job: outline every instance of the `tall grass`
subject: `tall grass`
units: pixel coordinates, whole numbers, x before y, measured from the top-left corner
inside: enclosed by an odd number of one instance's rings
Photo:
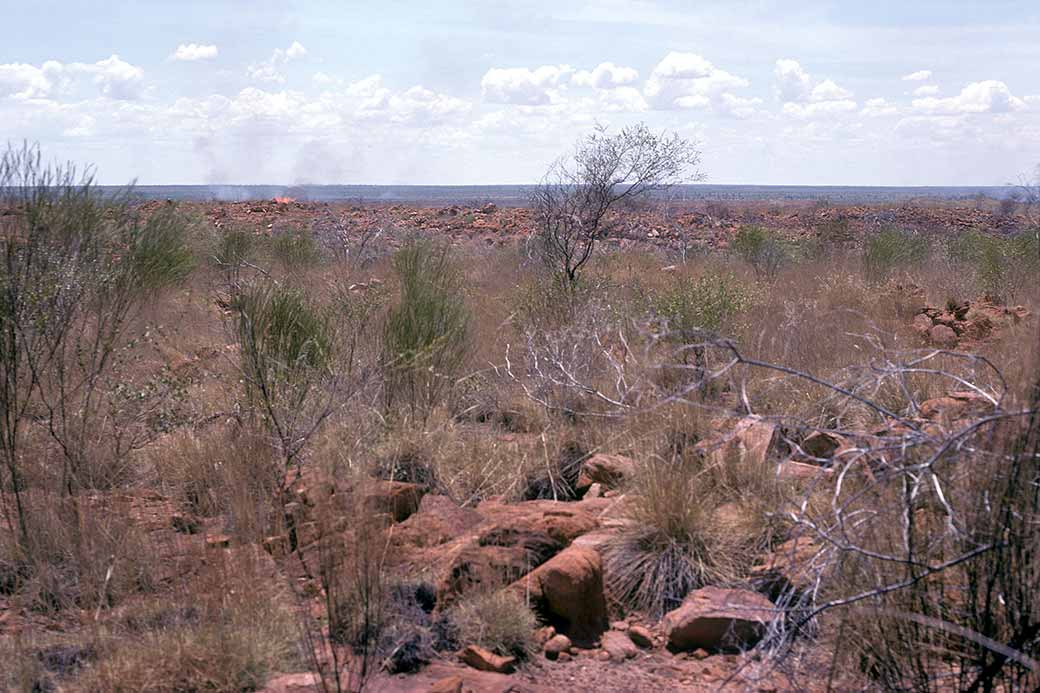
[[[393,258],[393,268],[400,285],[400,300],[387,313],[383,334],[383,366],[385,381],[385,402],[388,411],[400,403],[414,415],[424,418],[438,405],[451,390],[465,362],[470,350],[470,312],[466,305],[459,274],[449,245],[420,239],[409,241]]]

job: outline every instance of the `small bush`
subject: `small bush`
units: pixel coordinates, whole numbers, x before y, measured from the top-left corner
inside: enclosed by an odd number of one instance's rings
[[[293,229],[274,235],[270,242],[270,251],[276,261],[288,272],[313,264],[320,258],[320,248],[313,235],[305,230]]]
[[[476,644],[503,656],[511,656],[523,660],[535,650],[534,631],[539,625],[534,613],[524,602],[521,596],[510,590],[502,590],[470,596],[452,610],[451,617],[458,629],[460,643]]]
[[[871,279],[878,280],[888,277],[893,271],[923,262],[927,257],[930,251],[928,240],[918,232],[889,227],[866,239],[863,254],[863,266],[866,276]]]
[[[757,277],[774,277],[790,256],[782,240],[777,235],[757,226],[750,225],[741,227],[731,243],[731,248],[746,262],[754,269]]]
[[[394,257],[394,269],[400,282],[400,301],[388,312],[383,333],[383,367],[385,378],[385,398],[388,411],[402,399],[414,415],[424,418],[440,403],[451,389],[464,364],[470,348],[469,332],[470,316],[460,285],[458,272],[449,245],[423,240],[414,240],[402,247]]]
[[[666,321],[668,328],[684,339],[701,331],[717,333],[725,329],[733,319],[749,309],[753,302],[753,295],[733,274],[711,273],[695,280],[685,279],[651,299],[653,312]]]
[[[980,287],[990,299],[996,302],[1006,302],[1034,285],[1040,270],[1040,236],[1035,232],[1024,232],[1008,237],[997,236],[976,231],[970,231],[954,238],[948,242],[946,250],[949,257],[956,262],[966,264],[971,268]]]

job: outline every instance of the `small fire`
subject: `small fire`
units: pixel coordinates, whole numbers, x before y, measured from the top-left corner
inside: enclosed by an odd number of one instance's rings
[[[293,203],[296,201],[294,198],[290,197],[277,196],[273,198],[273,202],[280,204],[288,204]]]

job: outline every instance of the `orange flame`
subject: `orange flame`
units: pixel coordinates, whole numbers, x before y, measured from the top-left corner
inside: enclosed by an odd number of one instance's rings
[[[274,197],[273,202],[281,204],[288,204],[292,203],[296,201],[293,197]]]

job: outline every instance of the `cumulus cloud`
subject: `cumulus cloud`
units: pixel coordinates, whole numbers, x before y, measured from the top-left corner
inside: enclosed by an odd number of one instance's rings
[[[18,63],[0,64],[0,96],[12,96],[19,99],[46,98],[58,89],[67,76],[64,66],[56,61],[47,61],[38,67],[30,64]]]
[[[38,67],[30,64],[18,63],[0,65],[0,96],[11,96],[17,99],[30,99],[53,98],[58,96],[76,83],[82,77],[90,78],[101,94],[112,99],[129,100],[137,99],[142,95],[144,87],[144,69],[124,61],[116,54],[106,59],[91,63],[76,62],[65,64],[55,61],[47,61]]]
[[[791,59],[778,59],[775,64],[774,72],[777,94],[780,100],[784,102],[795,102],[807,100],[812,91],[812,78],[802,67],[798,61]]]
[[[811,118],[855,111],[857,107],[856,101],[846,99],[804,103],[788,102],[783,105],[782,113],[799,118]]]
[[[219,51],[216,45],[208,44],[210,45],[191,43],[189,44],[180,44],[170,57],[172,60],[189,62],[212,59],[217,57]]]
[[[877,117],[893,115],[897,114],[899,111],[898,107],[888,102],[885,98],[879,97],[868,99],[865,103],[861,113],[869,117]]]
[[[797,60],[789,59],[781,59],[776,61],[774,68],[775,91],[778,97],[783,103],[782,113],[799,118],[810,118],[857,110],[857,104],[852,98],[852,92],[840,86],[830,79],[816,80],[805,70]]]
[[[347,95],[351,96],[369,98],[374,96],[378,93],[385,90],[382,76],[377,73],[361,80],[352,83],[348,85],[345,91]]]
[[[567,65],[543,65],[533,70],[526,68],[491,68],[483,77],[481,81],[482,98],[489,103],[538,106],[559,102],[561,96],[561,92],[574,74],[574,69]]]
[[[931,70],[920,70],[907,74],[902,77],[902,81],[925,81],[931,78],[933,73]]]
[[[581,70],[572,75],[572,82],[578,86],[593,87],[599,89],[608,89],[632,84],[638,80],[639,74],[634,68],[618,66],[611,62],[603,62],[591,71]]]
[[[997,80],[988,80],[980,82],[972,83],[963,88],[957,96],[944,98],[926,97],[912,100],[913,111],[926,114],[995,113],[1005,113],[1021,110],[1026,107],[1025,101],[1013,95],[1005,83]]]
[[[720,69],[701,56],[693,53],[671,52],[654,67],[644,87],[644,94],[649,104],[658,109],[691,109],[716,108],[722,113],[731,114],[733,110],[726,107],[727,100],[731,105],[737,97],[723,99],[731,90],[748,87],[750,81]],[[752,104],[745,102],[745,108]]]
[[[912,94],[916,97],[920,97],[933,96],[939,93],[940,89],[937,85],[923,85],[913,90]]]
[[[815,86],[812,90],[809,96],[810,101],[818,102],[823,101],[843,100],[852,97],[852,92],[839,86],[831,80],[827,79]]]
[[[420,126],[425,126],[446,121],[451,118],[468,112],[471,107],[470,103],[461,99],[433,91],[421,86],[414,86],[398,94],[384,87],[375,89],[368,97],[363,100],[357,111],[358,116],[365,119],[376,119],[396,123]]]
[[[297,41],[293,41],[287,49],[276,48],[267,60],[249,65],[247,69],[248,76],[254,80],[264,82],[283,83],[287,80],[280,69],[290,62],[306,55],[307,51],[305,47]]]

